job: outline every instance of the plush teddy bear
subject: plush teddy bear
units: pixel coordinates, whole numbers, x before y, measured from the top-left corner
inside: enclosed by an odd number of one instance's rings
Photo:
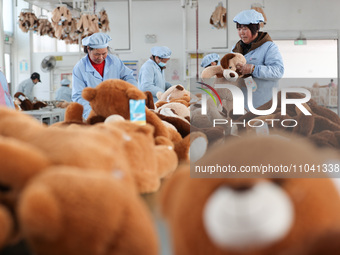
[[[1,153],[0,162],[1,165],[0,174],[0,250],[7,245],[15,245],[21,238],[18,226],[16,209],[18,200],[24,187],[29,180],[42,172],[51,164],[43,152],[31,145],[14,139],[0,136],[0,149]]]
[[[174,150],[174,144],[167,138],[162,136],[154,138],[154,127],[148,124],[143,126],[138,125],[129,121],[113,123],[98,123],[95,125],[72,125],[67,128],[53,127],[47,127],[43,126],[31,117],[16,111],[8,109],[3,109],[0,113],[3,120],[4,126],[0,128],[0,134],[12,137],[28,143],[40,149],[54,165],[66,165],[80,167],[85,169],[97,169],[100,171],[112,172],[116,170],[122,171],[131,176],[131,181],[135,183],[137,191],[141,193],[148,193],[157,191],[160,185],[160,180],[165,176],[176,169],[178,162],[177,155]],[[11,125],[20,124],[21,121],[25,122],[26,130],[20,133],[17,129],[10,128]],[[190,149],[190,143],[186,146]]]
[[[246,59],[242,54],[238,53],[228,53],[223,56],[220,62],[222,64],[215,66],[210,66],[206,68],[202,71],[201,76],[203,84],[209,85],[213,87],[217,84],[231,84],[240,87],[244,86],[244,79],[239,79],[245,76],[238,74],[237,66],[246,64]],[[222,88],[217,88],[215,89],[221,100],[221,106],[219,106],[225,113],[229,113],[233,108],[233,98],[232,94],[228,89]],[[230,134],[231,130],[230,127],[227,131],[228,134]],[[229,116],[225,119],[230,120]]]
[[[137,100],[146,99],[146,95],[141,91],[131,84],[122,80],[116,79],[109,79],[99,84],[96,88],[85,88],[82,93],[83,98],[90,102],[92,109],[87,122],[91,122],[91,119],[100,115],[104,120],[111,115],[117,114],[122,116],[125,120],[130,120],[130,112],[129,103],[130,99]],[[162,136],[171,139],[171,134],[169,133],[174,131],[170,130],[153,111],[146,108],[145,111],[146,119],[146,123],[151,124],[154,128],[154,137],[156,138]],[[175,149],[177,152],[176,147],[186,146],[186,149],[180,151],[185,151],[189,152],[190,147],[190,143],[186,142],[190,140],[190,138],[186,139],[187,140],[182,139],[178,141],[173,141],[175,145]],[[189,155],[177,154],[179,161],[184,160],[188,160]]]
[[[264,122],[266,118],[270,122],[274,119],[276,124],[270,124],[270,129],[280,129],[286,131],[295,133],[309,138],[320,146],[330,146],[338,148],[337,139],[332,139],[337,137],[337,134],[340,130],[340,119],[338,115],[326,107],[320,106],[311,98],[307,103],[302,104],[304,108],[312,114],[310,115],[306,115],[302,113],[300,109],[293,104],[288,104],[287,106],[286,115],[282,115],[281,111],[281,107],[279,107],[270,115],[259,116],[251,112],[248,112],[241,116],[234,115],[230,112],[229,116],[238,123],[243,122],[249,123],[251,121],[259,120]],[[287,93],[287,97],[290,99],[295,99],[304,98],[304,95],[299,93]],[[272,100],[269,101],[256,109],[261,110],[266,110],[271,108]],[[238,130],[240,134],[244,130],[250,130],[254,128],[247,126],[245,129],[242,125],[238,125]],[[278,92],[277,97],[278,105],[281,105],[281,92]],[[279,125],[285,119],[286,125],[297,126],[293,127],[283,127]]]
[[[336,229],[340,230],[340,197],[331,179],[323,174],[304,170],[300,173],[300,165],[309,169],[326,163],[330,155],[339,157],[335,152],[330,153],[318,150],[307,140],[293,136],[288,137],[282,135],[278,136],[248,136],[231,139],[226,143],[212,149],[202,158],[192,165],[191,170],[189,165],[183,165],[163,186],[161,199],[162,211],[170,226],[171,238],[173,242],[174,254],[181,255],[199,254],[234,255],[248,254],[257,255],[284,254],[302,254],[293,252],[302,245],[308,244],[310,239],[322,235],[328,231]],[[255,172],[262,167],[263,172],[266,168],[269,173]],[[269,171],[271,165],[274,170]],[[289,174],[287,170],[292,169]]]
[[[68,129],[64,129],[55,127],[48,127],[44,126],[34,118],[21,112],[3,107],[0,110],[0,117],[2,120],[2,124],[0,127],[0,135],[14,138],[27,143],[41,150],[52,164],[57,165],[67,165],[80,167],[85,169],[94,168],[100,169],[106,171],[111,171],[118,169],[126,171],[130,171],[128,162],[124,155],[124,151],[122,151],[124,141],[124,132],[117,130],[109,136],[100,130],[86,129],[78,125]]]
[[[21,110],[26,111],[33,110],[37,110],[47,106],[47,104],[43,102],[39,101],[33,103],[21,92],[16,92],[14,96],[14,101],[17,107]]]
[[[168,102],[178,102],[183,104],[187,106],[187,108],[190,104],[190,101],[193,100],[197,99],[195,95],[193,95],[181,85],[176,85],[172,86],[164,92],[158,92],[156,96],[157,96],[158,100],[155,104],[156,108],[157,108]]]
[[[104,119],[111,115],[118,114],[124,117],[125,119],[130,120],[129,100],[141,100],[146,99],[146,95],[141,91],[133,85],[129,83],[122,80],[116,79],[109,79],[99,84],[96,88],[85,88],[82,93],[82,97],[88,101],[89,101],[92,108],[92,110],[88,118],[87,122],[91,124],[91,119],[97,116],[99,116]],[[146,109],[146,122],[152,124],[155,128],[155,136],[163,136],[168,137],[169,135],[167,130],[162,123],[158,117],[150,110]]]
[[[149,124],[144,125],[140,125],[124,119],[118,115],[121,119],[112,120],[113,115],[106,119],[105,123],[99,123],[89,127],[95,129],[101,128],[101,130],[110,132],[123,131],[125,140],[122,150],[124,152],[124,156],[127,160],[137,187],[138,193],[149,193],[157,191],[160,186],[162,178],[172,173],[176,168],[178,164],[178,159],[172,142],[165,137],[153,137],[154,127]]]
[[[25,238],[34,254],[55,255],[63,254],[68,255],[108,255],[112,254],[131,255],[157,255],[159,248],[157,234],[150,213],[138,194],[129,189],[124,182],[124,173],[114,175],[94,170],[85,172],[81,169],[61,166],[49,168],[43,173],[35,177],[25,188],[18,204],[19,224]]]

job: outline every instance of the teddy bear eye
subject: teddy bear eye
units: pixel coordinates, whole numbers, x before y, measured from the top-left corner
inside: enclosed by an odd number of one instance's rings
[[[0,183],[0,192],[4,192],[3,193],[10,191],[10,187]]]
[[[285,180],[280,178],[273,178],[271,181],[275,184],[279,186],[283,186],[285,182]]]
[[[232,69],[232,66],[229,66],[229,69]]]

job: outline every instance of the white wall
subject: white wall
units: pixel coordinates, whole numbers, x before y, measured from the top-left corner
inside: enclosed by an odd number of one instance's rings
[[[185,71],[184,61],[187,57],[186,52],[196,52],[196,9],[187,5],[184,11],[178,0],[146,1],[133,1],[131,9],[132,22],[131,27],[131,51],[117,52],[122,60],[137,60],[142,64],[150,55],[150,48],[156,45],[165,45],[171,48],[173,52],[172,56],[173,62],[180,71],[181,81],[185,78]],[[268,1],[263,0],[259,2],[265,5],[264,10],[267,16],[268,20],[264,30],[270,31],[273,38],[287,37],[292,38],[298,35],[300,31],[305,31],[309,36],[316,37],[320,35],[327,37],[328,35],[337,36],[340,26],[340,16],[338,12],[340,8],[340,2],[336,0],[329,0],[312,2],[305,0],[274,0]],[[239,38],[232,19],[240,10],[249,9],[254,0],[228,0],[228,30],[222,30],[214,29],[209,23],[209,18],[220,0],[199,0],[199,53],[217,52],[221,55],[228,53]],[[113,39],[112,48],[127,46],[126,19],[126,5],[123,1],[105,2],[97,1],[97,11],[104,7],[108,13],[112,30],[109,34]],[[14,53],[15,51],[14,85],[28,76],[19,72],[19,62],[23,59],[29,59],[30,54],[29,35],[17,30],[15,36]],[[29,72],[40,71],[40,62],[43,57],[39,54],[33,54]],[[158,43],[145,43],[145,34],[156,34]],[[80,56],[76,54],[67,59],[68,65],[77,62]],[[17,17],[22,7],[22,0],[18,0]],[[117,17],[124,22],[123,26],[117,21]],[[182,18],[185,11],[186,21]],[[224,6],[226,6],[226,0],[222,0]],[[183,33],[183,23],[186,27]]]

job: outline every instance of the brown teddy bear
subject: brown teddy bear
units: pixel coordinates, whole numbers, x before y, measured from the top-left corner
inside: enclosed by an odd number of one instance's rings
[[[85,255],[107,255],[111,254],[132,255],[157,255],[159,247],[157,236],[150,213],[140,197],[127,186],[124,181],[124,174],[110,174],[94,170],[85,172],[81,169],[59,166],[61,167],[48,168],[44,173],[37,176],[25,187],[18,205],[19,222],[24,236],[34,254],[55,255],[65,254],[72,255],[80,254]]]
[[[146,95],[141,91],[131,84],[122,80],[116,79],[109,79],[99,84],[96,88],[85,88],[82,93],[83,98],[90,102],[92,109],[87,121],[91,123],[91,119],[99,117],[105,119],[111,115],[119,114],[126,120],[130,120],[129,100],[131,99],[135,100],[146,99]],[[156,138],[162,136],[171,139],[174,143],[175,147],[179,161],[186,160],[190,157],[189,150],[190,152],[190,138],[176,140],[181,137],[177,135],[175,140],[172,140],[173,136],[173,130],[169,129],[153,111],[147,108],[145,109],[146,119],[146,123],[151,124],[154,128],[154,137]],[[176,150],[179,147],[184,148],[180,150]],[[180,154],[180,152],[188,152],[184,154]],[[199,140],[204,143],[205,140]],[[195,138],[199,138],[196,135]]]
[[[0,136],[0,148],[1,152],[0,163],[1,164],[0,175],[0,250],[7,245],[12,245],[17,243],[21,238],[18,226],[16,210],[18,200],[24,187],[29,180],[42,172],[51,164],[45,155],[35,147],[23,142],[10,138]]]
[[[33,103],[21,92],[17,92],[14,96],[14,101],[17,107],[21,110],[26,111],[33,110],[37,110],[47,106],[47,104],[43,102],[39,101],[37,101]]]
[[[167,181],[163,187],[161,199],[163,213],[168,221],[175,254],[180,255],[200,254],[233,255],[249,254],[256,255],[285,254],[301,254],[293,252],[313,238],[322,235],[328,231],[336,229],[340,230],[340,197],[331,179],[325,178],[324,173],[314,173],[308,171],[300,173],[299,166],[315,167],[325,163],[329,155],[336,156],[333,152],[331,154],[318,150],[307,140],[293,136],[285,137],[281,136],[250,136],[232,139],[223,145],[215,147],[193,165],[191,171],[189,165],[184,165]],[[271,167],[278,169],[287,169],[296,167],[298,173],[292,173],[272,171],[267,174],[258,173],[249,170],[262,166]],[[225,170],[217,171],[219,166]],[[242,173],[241,169],[250,171]]]
[[[97,169],[100,171],[112,172],[116,170],[120,170],[131,176],[131,182],[134,182],[137,189],[140,193],[146,193],[155,192],[160,187],[160,179],[176,169],[178,162],[177,155],[174,150],[174,146],[172,142],[165,137],[153,137],[154,127],[150,125],[141,126],[127,121],[123,123],[98,123],[95,125],[71,125],[67,128],[53,127],[47,127],[43,126],[30,116],[21,113],[10,109],[4,108],[0,113],[4,126],[0,126],[0,134],[14,138],[30,144],[41,150],[54,165],[62,165],[75,166],[85,169]],[[20,124],[21,122],[25,123],[25,132],[20,132],[10,126]]]
[[[87,120],[88,123],[91,123],[91,119],[96,118],[99,116],[105,120],[110,115],[118,114],[125,118],[125,119],[130,120],[129,102],[130,99],[137,100],[146,99],[146,95],[141,91],[133,85],[129,83],[122,80],[116,79],[109,79],[99,84],[96,88],[87,87],[83,90],[82,95],[83,98],[90,102],[92,109]],[[152,124],[155,128],[155,137],[159,136],[163,136],[168,137],[169,135],[167,130],[164,126],[159,118],[150,110],[146,109],[146,122]]]

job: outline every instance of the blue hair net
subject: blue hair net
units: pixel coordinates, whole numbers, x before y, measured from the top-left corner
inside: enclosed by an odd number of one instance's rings
[[[99,49],[105,48],[108,46],[108,42],[112,40],[112,38],[108,35],[104,33],[94,33],[94,34],[90,36],[83,39],[82,41],[82,45],[84,46],[88,46],[92,48]]]
[[[259,24],[260,22],[264,22],[264,18],[262,14],[252,9],[248,10],[245,10],[236,15],[233,20],[236,23],[243,25],[255,24]]]
[[[220,59],[219,55],[215,53],[212,53],[207,55],[202,59],[201,66],[202,67],[206,67],[210,64],[212,63],[210,62],[218,61]]]
[[[151,47],[151,51],[152,55],[157,56],[161,58],[170,58],[172,52],[171,51],[168,47],[164,46],[157,46],[152,48]]]
[[[62,79],[64,80],[61,80],[61,85],[69,85],[71,83],[70,80],[66,79]]]

